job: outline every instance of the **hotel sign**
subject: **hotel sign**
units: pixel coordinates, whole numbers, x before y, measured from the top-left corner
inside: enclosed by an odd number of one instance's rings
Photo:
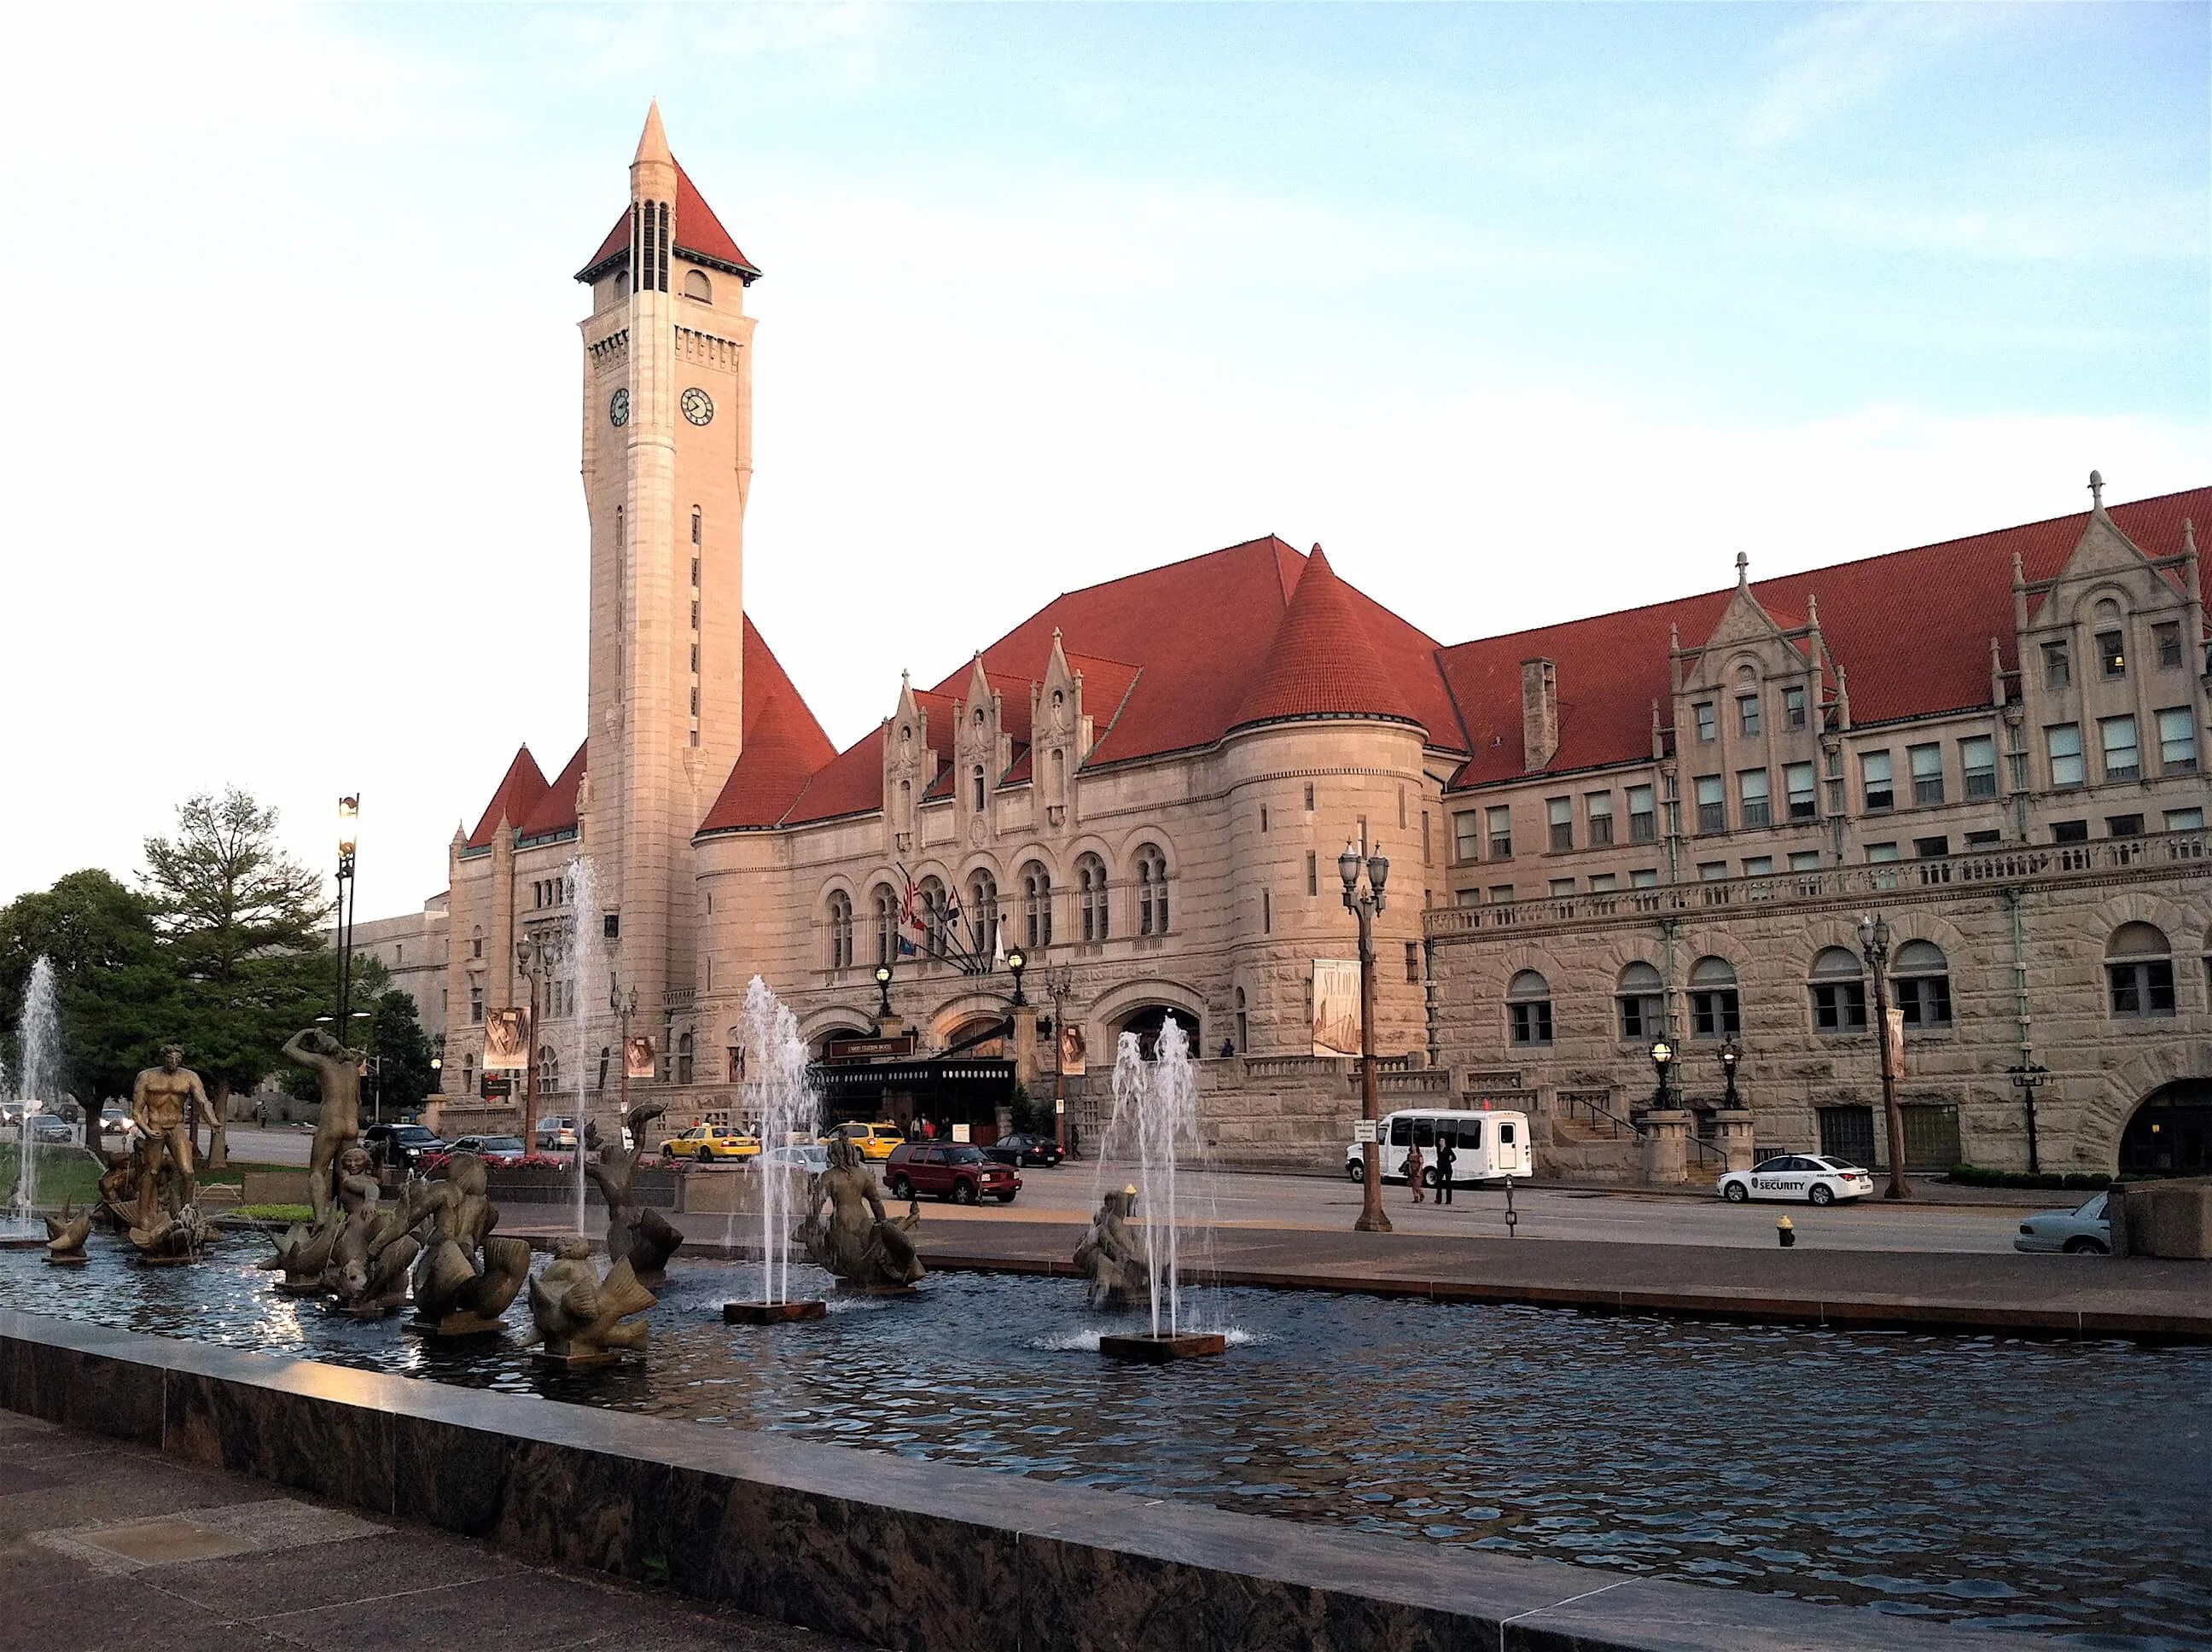
[[[829,1040],[824,1058],[830,1060],[855,1060],[909,1057],[916,1052],[916,1036],[912,1031],[889,1037],[850,1037]]]

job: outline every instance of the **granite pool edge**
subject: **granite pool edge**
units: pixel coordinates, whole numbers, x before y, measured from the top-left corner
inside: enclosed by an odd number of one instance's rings
[[[589,1568],[878,1645],[927,1652],[1128,1648],[1500,1649],[1500,1652],[1705,1652],[1705,1649],[1936,1648],[1972,1639],[1996,1648],[2048,1646],[2041,1637],[1633,1576],[933,1463],[714,1425],[654,1418],[258,1353],[0,1308],[0,1407],[362,1509],[479,1538],[528,1562]]]

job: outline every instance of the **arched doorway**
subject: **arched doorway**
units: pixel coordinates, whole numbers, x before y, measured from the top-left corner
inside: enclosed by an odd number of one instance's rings
[[[1156,1056],[1159,1036],[1168,1016],[1173,1016],[1188,1037],[1193,1059],[1200,1059],[1206,1054],[1200,1020],[1187,1009],[1161,1005],[1146,1005],[1131,1011],[1119,1022],[1115,1031],[1137,1034],[1142,1054],[1148,1061]]]
[[[951,1029],[945,1038],[944,1047],[947,1049],[961,1049],[961,1054],[973,1058],[1006,1059],[1012,1056],[1011,1041],[1003,1031],[963,1048],[968,1040],[1005,1025],[1006,1017],[999,1015],[985,1015],[965,1019]]]
[[[817,1032],[811,1041],[811,1055],[817,1060],[827,1058],[830,1045],[836,1041],[868,1037],[869,1030],[864,1026],[832,1024]]]
[[[2186,1078],[2172,1081],[2152,1091],[2136,1109],[2122,1135],[2118,1165],[2122,1173],[2142,1175],[2212,1175],[2212,1078]]]

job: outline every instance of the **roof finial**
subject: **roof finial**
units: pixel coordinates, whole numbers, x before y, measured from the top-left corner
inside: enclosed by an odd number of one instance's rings
[[[1747,554],[1740,550],[1735,558],[1736,570],[1738,588],[1742,589],[1747,586],[1747,574],[1748,558]]]
[[[2183,540],[2185,556],[2194,556],[2197,553],[2192,519],[2185,518]]]
[[[2101,511],[2104,480],[2100,471],[2093,469],[2089,474],[2088,489],[2093,497],[2093,511]]]

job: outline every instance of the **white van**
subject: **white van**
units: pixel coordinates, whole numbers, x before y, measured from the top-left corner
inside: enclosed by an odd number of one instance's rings
[[[1533,1164],[1527,1115],[1518,1111],[1485,1110],[1412,1110],[1390,1113],[1380,1121],[1382,1178],[1389,1181],[1403,1181],[1408,1149],[1419,1145],[1425,1161],[1424,1186],[1436,1187],[1436,1149],[1440,1136],[1452,1140],[1455,1151],[1452,1185],[1461,1186],[1531,1175]],[[1366,1145],[1355,1140],[1346,1149],[1346,1167],[1349,1180],[1364,1181]]]

